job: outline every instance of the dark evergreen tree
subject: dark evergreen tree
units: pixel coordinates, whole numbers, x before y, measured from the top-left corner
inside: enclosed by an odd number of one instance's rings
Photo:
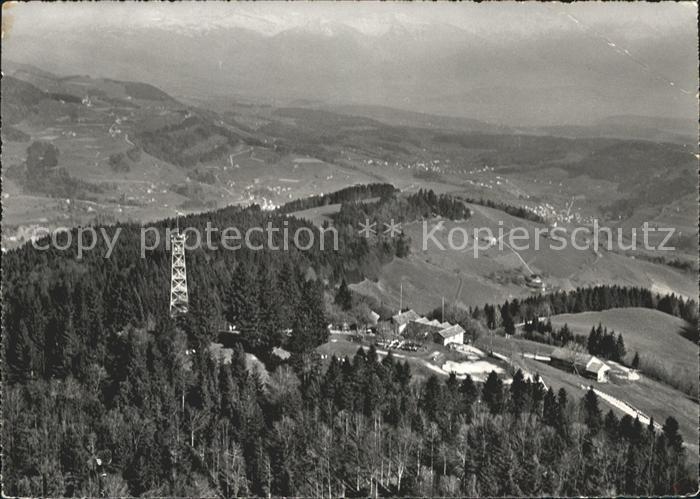
[[[432,422],[433,421],[437,421],[437,416],[443,402],[442,387],[438,379],[435,375],[431,375],[424,386],[421,398],[421,406]]]
[[[609,439],[613,441],[617,440],[619,431],[618,426],[618,421],[615,415],[612,410],[609,410],[605,417],[604,422],[604,427]]]
[[[639,356],[637,352],[636,351],[632,361],[631,366],[634,369],[638,369],[639,367],[640,360]]]
[[[559,408],[558,402],[555,394],[552,388],[550,387],[544,397],[543,406],[543,422],[547,425],[554,427],[557,427],[558,424]]]
[[[335,303],[340,306],[344,310],[350,310],[352,306],[352,297],[349,289],[345,280],[343,279],[336,293],[335,298]]]
[[[503,323],[504,329],[506,335],[513,335],[515,332],[514,322],[511,315],[510,306],[508,302],[506,302],[501,309],[501,315]]]
[[[471,421],[471,413],[473,404],[477,401],[479,394],[478,389],[471,376],[467,374],[461,384],[459,390],[461,397],[461,411],[467,415],[467,421]]]
[[[597,433],[601,427],[602,421],[601,412],[598,403],[598,397],[591,387],[589,389],[584,397],[583,406],[585,415],[584,416],[584,421],[593,434]]]
[[[676,419],[671,416],[668,416],[663,426],[663,431],[668,447],[677,454],[681,452],[683,448],[683,441],[679,431],[679,425]]]
[[[520,415],[527,406],[529,401],[529,383],[525,381],[522,371],[519,368],[514,375],[510,388],[510,399],[509,410],[517,419]]]
[[[530,410],[531,414],[540,417],[542,414],[542,406],[545,395],[545,389],[539,374],[536,374],[534,380],[530,384],[530,401],[531,405]]]
[[[625,347],[623,338],[620,333],[617,337],[615,346],[614,351],[613,359],[619,362],[623,362],[627,352]]]
[[[496,373],[495,371],[491,371],[487,378],[482,391],[482,399],[487,405],[491,414],[502,414],[504,407],[504,402],[503,383]]]

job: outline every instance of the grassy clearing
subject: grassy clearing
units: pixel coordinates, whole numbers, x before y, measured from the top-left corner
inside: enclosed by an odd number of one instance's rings
[[[673,292],[686,296],[696,295],[697,286],[691,275],[670,267],[601,250],[599,254],[569,246],[562,250],[554,250],[560,244],[542,236],[535,240],[535,231],[545,226],[513,217],[499,210],[471,204],[472,216],[468,221],[443,221],[441,230],[431,231],[440,221],[431,219],[425,229],[422,222],[405,224],[403,228],[411,240],[411,256],[401,261],[394,261],[384,267],[377,282],[366,281],[356,286],[356,291],[374,296],[380,300],[398,306],[400,285],[404,282],[404,305],[418,309],[436,307],[444,296],[447,301],[468,306],[481,306],[485,303],[502,303],[507,300],[529,296],[533,291],[517,281],[532,271],[543,275],[549,288],[567,290],[600,284],[638,286],[665,293]],[[530,240],[531,249],[515,252],[506,246],[479,250],[475,259],[473,235],[475,229],[489,228],[496,238],[500,230],[507,234],[512,227],[523,227],[533,236]],[[464,230],[468,237],[465,249],[453,249],[462,245]],[[451,230],[453,246],[448,243]],[[536,241],[540,249],[534,249]]]
[[[544,355],[548,355],[556,347],[524,339],[516,338],[511,337],[507,339],[502,336],[495,335],[484,335],[477,339],[474,346],[488,352],[492,350],[501,354],[515,357],[524,353]]]
[[[564,314],[552,317],[552,326],[561,327],[565,322],[574,333],[587,335],[593,325],[601,324],[623,335],[627,351],[627,362],[631,362],[635,351],[639,353],[641,362],[640,367],[642,372],[696,398],[698,394],[698,349],[696,345],[679,334],[685,324],[683,320],[656,310],[637,308],[626,308],[595,312],[588,312],[577,314]]]

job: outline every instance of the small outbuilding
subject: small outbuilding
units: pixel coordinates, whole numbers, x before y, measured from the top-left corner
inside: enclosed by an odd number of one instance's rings
[[[609,380],[610,367],[604,362],[596,357],[586,353],[574,351],[566,348],[557,348],[550,353],[551,365],[567,371],[576,372],[581,375],[595,380],[602,383]]]
[[[434,334],[434,338],[435,342],[442,344],[444,346],[451,344],[464,344],[464,335],[465,331],[460,325],[456,324],[445,328],[440,330]]]

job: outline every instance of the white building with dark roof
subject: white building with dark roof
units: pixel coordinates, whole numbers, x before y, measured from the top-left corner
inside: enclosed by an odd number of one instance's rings
[[[443,345],[444,346],[451,344],[464,344],[464,336],[465,330],[461,326],[457,324],[458,325],[449,325],[449,327],[443,328],[438,331],[434,334],[434,341]]]
[[[573,371],[583,376],[594,379],[599,382],[607,382],[610,368],[606,363],[596,357],[586,353],[578,352],[565,348],[556,348],[550,355],[552,365],[569,371]]]

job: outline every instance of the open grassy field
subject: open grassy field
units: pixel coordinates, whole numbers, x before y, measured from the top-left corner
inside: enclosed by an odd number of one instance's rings
[[[681,336],[680,332],[685,323],[682,319],[654,310],[642,308],[620,308],[597,312],[587,312],[575,314],[566,314],[556,315],[551,318],[553,326],[560,327],[566,323],[574,333],[587,335],[592,327],[601,324],[607,328],[623,335],[628,354],[629,361],[636,351],[645,356],[654,356],[695,371],[697,378],[698,360],[698,353],[697,346],[690,341]]]
[[[698,346],[681,335],[681,329],[687,324],[682,320],[659,311],[640,308],[622,308],[596,312],[588,312],[576,314],[564,314],[551,317],[554,327],[561,327],[565,322],[574,333],[587,335],[590,331],[591,327],[600,323],[607,328],[623,335],[627,352],[627,362],[631,361],[635,351],[639,353],[641,370],[687,393],[697,395],[697,382],[699,374],[698,363]]]
[[[504,286],[490,280],[485,276],[470,276],[456,266],[452,269],[441,267],[414,254],[405,259],[395,259],[382,268],[381,275],[377,281],[365,280],[357,284],[352,284],[351,288],[356,292],[374,297],[389,308],[399,308],[401,289],[403,287],[403,306],[413,308],[420,313],[427,313],[440,305],[443,295],[448,303],[453,302],[468,305],[501,302],[517,293],[521,297],[524,291],[515,286],[506,285]]]
[[[697,295],[697,286],[691,274],[668,266],[630,257],[601,249],[597,253],[590,249],[578,249],[569,244],[565,249],[558,249],[560,244],[536,233],[545,229],[544,225],[514,217],[496,209],[470,204],[473,216],[465,221],[440,221],[436,219],[406,224],[402,227],[411,240],[411,255],[407,258],[393,261],[384,267],[377,281],[366,280],[352,286],[355,291],[372,296],[393,307],[398,307],[401,283],[403,283],[404,305],[425,312],[437,306],[443,297],[449,302],[465,306],[482,306],[486,303],[501,303],[507,300],[529,296],[534,292],[525,285],[524,278],[531,273],[538,273],[544,276],[548,291],[606,284],[644,287],[663,294],[672,292],[689,297]],[[529,249],[515,249],[508,244],[508,234],[515,227],[522,228],[530,234]],[[474,252],[474,233],[481,229],[487,229],[500,241],[499,235],[504,234],[505,245],[496,244],[487,249],[486,232],[480,232],[479,250]],[[527,242],[517,241],[517,245],[524,246]],[[433,231],[440,223],[442,228]],[[467,241],[463,243],[466,231]]]
[[[475,342],[475,346],[485,351],[494,351],[509,356],[515,357],[524,353],[543,355],[549,355],[556,346],[539,343],[521,338],[512,337],[508,338],[494,334],[480,336]]]

